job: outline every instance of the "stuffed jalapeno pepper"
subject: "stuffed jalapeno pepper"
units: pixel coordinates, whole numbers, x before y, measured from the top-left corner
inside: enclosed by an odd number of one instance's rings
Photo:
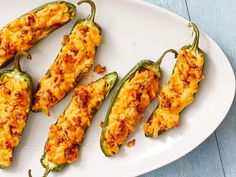
[[[198,47],[199,43],[199,31],[196,25],[190,22],[189,26],[193,28],[195,34],[195,38],[192,45],[188,45],[181,48],[178,55],[176,64],[172,74],[167,85],[163,85],[160,92],[158,96],[159,104],[156,110],[152,114],[145,124],[143,128],[146,136],[151,137],[158,137],[159,134],[164,132],[179,125],[179,118],[180,114],[188,105],[192,103],[194,99],[194,95],[198,92],[199,86],[200,81],[204,78],[203,73],[203,68],[205,59],[204,52]]]
[[[82,0],[77,4],[88,3],[91,5],[91,14],[85,19],[77,21],[70,34],[70,35],[64,38],[64,44],[62,48],[57,57],[45,75],[39,80],[36,92],[34,96],[34,101],[32,109],[34,111],[42,111],[48,115],[49,115],[49,109],[52,107],[65,97],[66,94],[70,91],[76,86],[79,79],[88,72],[90,68],[94,62],[95,55],[97,47],[101,44],[101,28],[94,22],[95,12],[95,5],[92,1],[88,0]]]
[[[86,86],[79,86],[75,88],[74,93],[70,102],[63,114],[58,118],[57,122],[50,127],[50,130],[48,135],[48,139],[45,145],[44,154],[41,159],[41,163],[46,170],[44,176],[48,175],[50,171],[55,172],[61,171],[65,166],[72,163],[78,159],[79,146],[81,145],[85,135],[87,129],[91,124],[91,122],[97,110],[98,110],[102,103],[108,95],[110,91],[113,87],[117,79],[117,75],[115,72],[106,75],[102,78]]]
[[[137,124],[141,121],[144,116],[144,112],[148,105],[156,98],[159,88],[160,80],[162,76],[162,72],[160,66],[162,60],[166,53],[170,52],[177,53],[177,52],[171,49],[165,52],[159,60],[155,62],[148,60],[143,60],[138,63],[120,82],[116,91],[112,98],[111,102],[106,115],[104,124],[101,136],[100,143],[101,148],[104,154],[109,157],[119,152],[121,145],[123,145],[128,138],[129,135],[134,131]]]
[[[68,22],[75,17],[76,13],[76,7],[72,4],[67,2],[61,1],[54,2],[48,3],[37,8],[33,10],[18,18],[12,22],[8,24],[0,30],[0,69],[6,65],[11,62],[15,54],[19,51],[23,50],[27,50],[31,48],[38,42],[45,37],[50,33]]]
[[[14,61],[14,66],[13,70],[6,70],[0,74],[0,134],[0,168],[6,168],[10,166],[13,158],[13,151],[20,141],[21,136],[26,123],[29,112],[31,108],[32,94],[33,89],[32,86],[32,81],[30,76],[26,73],[22,72],[19,64],[19,60],[21,56],[26,56],[24,57],[30,58],[31,56],[25,52],[21,51],[16,54]]]

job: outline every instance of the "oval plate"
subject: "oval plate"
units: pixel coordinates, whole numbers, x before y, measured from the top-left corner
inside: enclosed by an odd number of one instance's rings
[[[130,138],[136,138],[136,145],[132,148],[123,147],[120,153],[112,158],[106,158],[102,153],[99,146],[100,130],[99,124],[104,118],[111,96],[107,99],[94,119],[92,125],[88,130],[87,135],[80,152],[80,159],[61,172],[56,174],[56,176],[84,177],[93,176],[132,176],[141,174],[160,167],[181,157],[192,150],[205,140],[217,127],[221,123],[229,109],[233,99],[235,90],[235,80],[233,71],[225,55],[212,39],[201,31],[200,46],[207,54],[207,58],[204,70],[205,78],[197,95],[193,104],[186,109],[181,115],[181,125],[156,139],[145,138],[142,129],[143,121],[137,129],[137,130]],[[105,65],[109,71],[117,71],[121,78],[139,61],[144,58],[157,59],[164,50],[171,48],[179,49],[183,45],[191,43],[193,39],[191,30],[187,27],[188,21],[161,8],[141,1],[131,0],[127,1],[123,0],[95,0],[97,7],[96,22],[100,24],[103,30],[103,45],[99,49],[96,62]],[[0,170],[0,176],[10,177],[26,176],[28,169],[32,169],[33,176],[39,176],[43,174],[44,170],[39,161],[43,151],[43,147],[46,140],[49,127],[63,111],[71,98],[71,93],[66,98],[52,109],[50,119],[41,113],[31,113],[21,142],[15,151],[14,161],[10,169]],[[74,22],[74,21],[55,32],[41,42],[34,48],[30,52],[33,58],[31,62],[26,61],[22,61],[23,69],[32,75],[36,86],[39,77],[43,75],[54,59],[60,49],[62,40],[64,34],[68,34]],[[14,1],[7,1],[2,4],[0,8],[1,27],[22,14],[48,1],[46,0],[31,1],[27,0],[21,0],[21,3]],[[167,82],[168,78],[172,71],[175,61],[171,55],[168,56],[162,65],[164,75],[163,82]],[[77,18],[85,17],[89,12],[88,5],[84,5],[78,8],[79,13]],[[156,105],[157,101],[154,102],[145,113],[145,119],[149,116]],[[96,79],[95,74],[90,73],[85,82],[89,82]],[[76,4],[77,0],[72,2]]]

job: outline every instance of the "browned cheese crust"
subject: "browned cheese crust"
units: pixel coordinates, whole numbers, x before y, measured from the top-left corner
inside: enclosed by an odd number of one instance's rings
[[[156,137],[158,136],[160,132],[165,131],[174,127],[178,126],[179,122],[179,115],[184,108],[192,102],[194,98],[194,94],[198,91],[199,86],[199,82],[203,79],[203,71],[204,57],[202,53],[196,53],[187,49],[181,49],[178,56],[176,65],[173,73],[169,80],[168,84],[162,87],[158,97],[159,104],[157,109],[153,113],[144,126],[144,131],[147,136],[151,136]]]
[[[109,89],[109,87],[105,79],[100,79],[100,80],[87,86],[81,86],[76,88],[73,95],[72,99],[65,111],[59,118],[56,124],[53,124],[50,128],[49,136],[48,141],[45,146],[45,152],[49,161],[59,165],[67,163],[71,163],[78,159],[78,148],[84,138],[86,129],[90,126],[93,117],[95,112],[101,103],[104,99]]]
[[[25,126],[27,117],[29,112],[30,98],[28,84],[27,82],[21,79],[13,78],[8,78],[0,81],[0,165],[6,167],[10,166],[12,160],[13,154],[13,150],[18,144],[20,140],[22,132]]]
[[[48,71],[39,81],[37,90],[34,97],[33,111],[42,111],[49,115],[49,109],[59,102],[70,90],[74,88],[77,83],[78,77],[88,72],[89,69],[93,63],[95,55],[96,49],[101,43],[101,34],[98,28],[89,22],[85,21],[84,22],[78,23],[71,32],[70,36],[66,38],[65,44],[54,62],[50,67]]]
[[[144,116],[144,111],[151,102],[152,100],[156,98],[159,87],[159,80],[153,71],[145,69],[141,69],[136,72],[134,77],[126,81],[120,91],[115,101],[109,116],[109,121],[107,125],[104,130],[104,136],[103,147],[105,147],[107,152],[111,155],[117,153],[119,150],[121,145],[124,144],[128,137],[134,130],[136,126],[141,120]]]
[[[54,29],[63,24],[71,19],[70,15],[68,6],[64,3],[55,3],[46,5],[43,9],[36,12],[32,12],[19,18],[5,26],[4,28],[0,30],[0,65],[1,65],[11,58],[19,51],[23,50],[27,50],[34,46],[35,43],[46,36]]]

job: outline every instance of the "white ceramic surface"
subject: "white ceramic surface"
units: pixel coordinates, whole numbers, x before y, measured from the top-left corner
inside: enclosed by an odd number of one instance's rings
[[[136,145],[132,148],[123,147],[118,155],[111,158],[106,158],[102,153],[99,146],[99,139],[101,130],[99,124],[104,118],[111,96],[105,102],[93,120],[92,125],[87,132],[86,138],[80,151],[79,160],[59,173],[49,175],[52,176],[89,177],[100,176],[105,177],[132,176],[141,174],[160,167],[177,159],[194,149],[210,135],[217,127],[221,123],[229,109],[233,99],[235,90],[235,80],[233,71],[226,57],[214,41],[201,31],[200,46],[207,54],[207,58],[204,70],[205,78],[197,95],[193,104],[187,108],[181,116],[181,125],[156,139],[145,138],[142,130],[143,122],[137,127],[137,131],[129,138],[136,138]],[[103,30],[103,45],[99,48],[95,63],[100,63],[104,65],[108,68],[108,72],[116,70],[121,78],[141,59],[146,58],[156,60],[164,50],[171,48],[179,49],[183,45],[191,43],[193,39],[192,32],[187,26],[188,22],[186,20],[156,6],[141,1],[133,0],[94,0],[97,6],[96,20],[101,26]],[[12,177],[27,176],[28,169],[32,169],[33,176],[38,177],[42,175],[44,171],[39,160],[43,152],[43,148],[48,132],[49,126],[56,121],[57,117],[61,114],[71,98],[71,93],[66,98],[52,109],[50,119],[41,113],[30,113],[29,119],[20,144],[16,149],[12,166],[4,170],[0,170],[0,176],[7,177]],[[32,75],[35,86],[40,76],[44,74],[60,49],[62,40],[64,34],[68,34],[75,20],[56,31],[40,43],[30,51],[33,57],[32,61],[22,61],[22,68]],[[44,3],[48,2],[48,0],[40,0],[36,1],[24,0],[18,1],[13,0],[1,2],[0,11],[0,28],[22,14]],[[163,82],[167,81],[169,76],[172,71],[175,60],[171,54],[164,61],[162,65],[164,78]],[[90,11],[87,5],[83,5],[78,8],[78,18],[84,18]],[[151,112],[156,106],[157,102],[155,100],[145,113],[145,119],[149,116]],[[84,83],[94,80],[98,77],[91,72]],[[76,4],[76,0],[71,1]]]

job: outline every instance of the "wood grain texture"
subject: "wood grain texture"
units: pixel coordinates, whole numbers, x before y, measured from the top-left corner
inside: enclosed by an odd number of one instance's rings
[[[144,175],[141,176],[144,177],[222,177],[224,176],[220,160],[219,154],[215,137],[215,134],[212,134],[209,138],[198,147],[194,150],[185,156],[178,160],[172,163],[154,171],[148,173]]]
[[[201,1],[187,0],[188,7],[192,21],[196,23],[200,28],[206,32],[217,42],[224,52],[228,58],[234,69],[234,73],[236,70],[236,44],[235,46],[236,39],[236,35],[235,31],[236,27],[236,20],[235,16],[236,8],[236,0],[228,0],[224,1],[220,0],[215,0]],[[233,104],[228,114],[223,122],[216,131],[217,138],[222,161],[225,177],[236,177],[236,102],[235,98]],[[199,9],[201,9],[201,13],[199,13]]]
[[[141,176],[144,177],[184,177],[224,177],[224,170],[222,166],[221,158],[218,146],[217,138],[216,133],[213,133],[208,139],[193,151],[187,155],[180,159],[168,165],[156,170],[143,175]],[[193,8],[195,3],[201,3],[201,2],[192,0],[188,0],[188,3],[185,2],[185,0],[145,0],[148,2],[158,5],[171,11],[189,20],[192,16],[192,12],[187,5],[191,4]],[[197,18],[204,18],[200,12],[199,14],[199,9],[194,12],[202,17]],[[235,122],[232,126],[236,126]],[[204,5],[204,2],[202,1],[202,5]],[[236,149],[235,145],[234,148]],[[206,12],[207,14],[207,9]],[[213,37],[214,40],[214,36]]]
[[[149,2],[164,8],[179,15],[180,16],[181,16],[189,20],[188,12],[187,9],[186,5],[185,0],[146,0],[144,1]]]

